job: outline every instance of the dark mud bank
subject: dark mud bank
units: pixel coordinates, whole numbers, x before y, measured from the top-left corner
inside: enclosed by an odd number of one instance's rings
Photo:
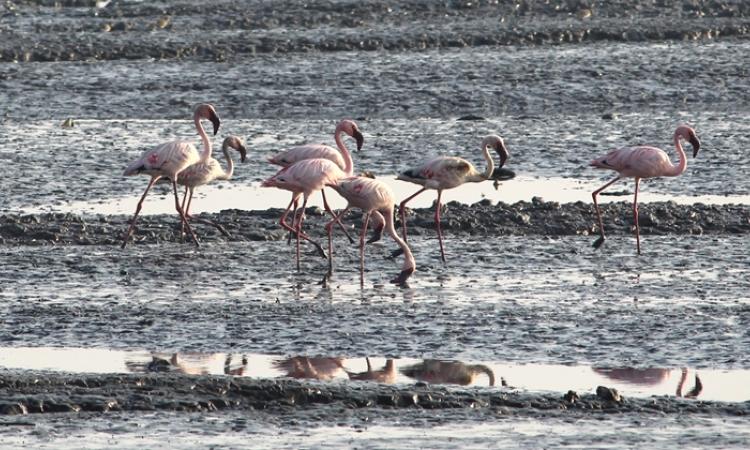
[[[495,205],[487,200],[471,205],[449,202],[442,213],[442,227],[447,232],[472,236],[527,236],[534,235],[553,236],[597,234],[593,205],[581,202],[562,204],[535,199],[531,202],[519,202],[511,205],[501,202]],[[119,245],[130,220],[129,216],[83,215],[51,213],[50,214],[20,215],[7,214],[0,216],[0,243],[8,245]],[[750,234],[750,207],[746,205],[679,205],[673,202],[656,202],[639,205],[641,234],[656,234],[699,235],[704,234]],[[264,211],[225,210],[216,214],[202,214],[198,217],[212,220],[222,225],[231,236],[226,238],[213,227],[197,223],[194,225],[201,240],[259,241],[280,240],[286,236],[277,224],[282,210],[271,209]],[[134,239],[139,243],[155,243],[180,241],[179,220],[176,214],[140,217]],[[628,201],[601,205],[606,234],[631,234],[633,229],[632,206]],[[408,210],[407,218],[410,234],[422,234],[434,228],[434,208]],[[315,207],[307,209],[306,230],[314,236],[322,237],[324,223],[330,219]],[[345,221],[352,230],[359,226],[360,213],[352,211]]]
[[[111,1],[102,9],[93,1],[14,1],[0,7],[0,61],[71,61],[158,58],[165,59],[194,57],[213,60],[226,60],[235,55],[308,51],[397,50],[495,45],[535,45],[606,41],[627,42],[704,39],[743,36],[750,34],[750,7],[744,2],[722,1],[700,2],[690,1],[660,2],[633,0],[620,2],[588,1],[546,2],[530,0],[512,1],[436,2],[421,0],[402,1],[395,4],[376,1],[286,1],[283,8],[273,3],[258,1],[178,2],[143,2]]]
[[[323,383],[284,379],[257,379],[210,376],[189,376],[173,374],[133,375],[95,375],[19,374],[7,373],[0,376],[0,414],[11,415],[55,412],[114,411],[172,411],[257,410],[283,414],[299,408],[312,407],[327,408],[331,415],[339,414],[341,409],[356,410],[364,408],[467,409],[493,410],[503,414],[530,415],[548,415],[553,411],[577,415],[605,413],[621,413],[698,414],[716,416],[744,416],[750,414],[750,404],[696,401],[670,397],[628,398],[589,394],[538,394],[488,389],[452,389],[421,383],[408,386],[394,386],[372,383]]]

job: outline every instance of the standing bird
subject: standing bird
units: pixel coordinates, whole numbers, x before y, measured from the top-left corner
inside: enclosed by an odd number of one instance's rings
[[[297,237],[296,250],[297,271],[300,267],[300,239],[304,239],[313,244],[321,254],[325,255],[320,245],[302,232],[302,224],[304,220],[304,212],[309,197],[312,193],[322,190],[324,186],[334,184],[337,179],[353,176],[353,162],[350,154],[341,137],[341,132],[348,134],[356,140],[358,151],[362,147],[364,139],[355,122],[347,119],[340,122],[337,127],[335,137],[337,145],[345,162],[345,166],[343,170],[335,163],[328,159],[321,158],[301,160],[284,168],[273,176],[263,181],[261,187],[275,187],[292,192],[292,199],[280,219],[280,224],[284,229],[295,232]],[[286,219],[290,210],[301,195],[303,196],[302,215],[296,211],[293,221],[294,227],[287,225]],[[335,218],[335,214],[329,210],[330,214]]]
[[[308,144],[292,147],[273,156],[267,160],[271,163],[283,167],[287,167],[302,160],[315,159],[327,159],[333,162],[342,170],[346,170],[346,163],[342,155],[339,144],[341,141],[339,135],[344,132],[353,138],[353,129],[343,126],[344,121],[340,121],[334,132],[334,137],[339,150],[324,144]],[[324,188],[321,192],[324,208],[328,212],[333,214],[326,197]],[[350,242],[354,242],[344,226],[339,223],[341,228]],[[295,217],[298,206],[298,203],[296,200],[293,207]],[[292,235],[290,231],[290,240]]]
[[[438,193],[434,219],[436,223],[442,261],[446,261],[444,250],[442,233],[440,221],[441,197],[443,190],[454,188],[468,182],[480,182],[491,179],[495,173],[494,163],[489,151],[490,146],[498,153],[500,160],[499,168],[503,167],[509,156],[508,152],[501,137],[496,135],[488,135],[483,140],[481,146],[487,165],[485,172],[481,173],[468,161],[459,157],[439,156],[432,159],[420,166],[409,169],[398,175],[397,179],[414,183],[424,186],[419,191],[402,201],[399,208],[403,232],[403,238],[407,241],[407,232],[405,214],[405,207],[407,203],[427,189],[435,189]]]
[[[220,225],[208,219],[195,218],[190,215],[189,211],[195,188],[209,183],[215,180],[228,180],[232,177],[234,169],[234,164],[228,149],[232,148],[240,153],[240,158],[241,162],[245,162],[246,158],[246,149],[242,140],[237,136],[229,136],[224,139],[222,146],[222,151],[227,162],[227,171],[223,170],[219,162],[211,156],[210,146],[203,156],[208,152],[207,158],[203,157],[200,161],[186,168],[178,175],[177,184],[185,187],[185,193],[183,197],[182,206],[186,218],[190,220],[194,220],[212,225],[218,229],[221,233],[228,237],[230,236],[225,229]]]
[[[635,192],[633,206],[637,243],[637,253],[641,254],[640,245],[637,202],[640,179],[664,176],[674,177],[683,173],[687,166],[687,158],[681,144],[681,139],[688,140],[693,148],[693,157],[696,157],[700,148],[700,142],[694,130],[686,125],[679,125],[674,133],[673,140],[680,160],[677,166],[673,164],[666,152],[658,148],[647,146],[624,147],[613,150],[604,156],[591,161],[590,165],[597,168],[609,169],[618,172],[618,176],[592,193],[593,202],[595,207],[600,232],[600,236],[593,244],[594,248],[598,248],[605,242],[605,237],[600,209],[597,202],[597,195],[611,185],[622,178],[635,178]]]
[[[139,202],[130,225],[124,237],[122,247],[124,249],[133,231],[144,200],[151,187],[162,177],[170,179],[172,183],[175,199],[175,206],[181,218],[183,225],[187,227],[196,245],[199,246],[198,240],[188,222],[179,202],[176,181],[179,175],[184,169],[201,160],[201,156],[192,143],[178,140],[162,144],[146,152],[139,158],[128,166],[124,172],[124,177],[144,173],[152,177]],[[204,154],[210,155],[211,149],[211,143],[201,123],[201,119],[206,119],[212,122],[215,136],[220,126],[220,120],[213,106],[209,104],[198,104],[194,111],[194,124],[203,142]]]
[[[404,262],[400,274],[390,282],[403,285],[406,281],[415,271],[415,261],[408,244],[397,235],[393,221],[395,198],[390,187],[380,180],[363,177],[350,177],[340,179],[329,185],[348,201],[346,208],[326,226],[328,236],[329,254],[329,269],[325,279],[332,277],[333,264],[332,229],[334,224],[353,207],[363,210],[363,224],[360,236],[360,283],[364,285],[364,254],[365,240],[370,216],[377,211],[384,217],[386,230],[404,253]]]

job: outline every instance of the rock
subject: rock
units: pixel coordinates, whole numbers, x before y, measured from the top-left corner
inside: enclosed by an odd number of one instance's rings
[[[598,386],[596,390],[596,394],[599,398],[603,400],[617,403],[621,403],[623,399],[619,393],[615,388],[610,388],[603,386]]]

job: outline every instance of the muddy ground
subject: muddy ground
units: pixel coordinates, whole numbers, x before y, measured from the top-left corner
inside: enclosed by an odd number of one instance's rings
[[[748,135],[750,9],[743,1],[543,1],[400,2],[292,1],[279,8],[268,2],[12,1],[0,5],[0,192],[0,346],[19,348],[33,346],[305,355],[380,356],[643,368],[750,369],[750,252]],[[0,369],[0,445],[46,448],[153,447],[169,442],[182,448],[319,448],[616,447],[748,447],[747,402],[720,402],[662,396],[611,402],[596,398],[595,385],[572,404],[559,392],[414,384],[349,383],[163,374],[68,374],[50,371]],[[262,157],[301,142],[327,142],[337,119],[355,117],[365,134],[365,148],[354,156],[357,167],[385,178],[435,154],[460,154],[480,164],[477,143],[490,131],[503,135],[512,155],[507,167],[524,177],[603,184],[609,175],[587,168],[588,161],[616,145],[653,144],[672,152],[671,135],[677,123],[688,122],[696,128],[704,147],[680,178],[644,182],[645,193],[681,196],[677,202],[643,202],[640,207],[643,255],[635,256],[630,197],[602,205],[610,240],[594,251],[595,219],[590,202],[549,202],[541,192],[517,203],[472,199],[448,205],[443,215],[448,264],[440,263],[430,208],[411,209],[409,222],[418,271],[405,287],[387,283],[400,269],[389,240],[368,246],[364,286],[359,285],[357,248],[336,235],[335,276],[328,286],[319,285],[327,263],[305,245],[300,273],[293,271],[292,251],[275,225],[281,209],[244,207],[207,215],[225,225],[232,238],[200,224],[201,248],[180,241],[174,214],[145,215],[129,248],[117,247],[129,216],[105,213],[115,200],[133,204],[147,180],[120,177],[124,166],[153,145],[177,137],[192,139],[191,107],[199,101],[214,102],[224,122],[219,136],[240,134],[251,149],[251,162],[238,168],[233,183],[250,186],[275,172]],[[49,206],[70,210],[74,202],[101,203],[101,212],[28,213]],[[320,210],[310,208],[307,229],[322,240]],[[706,194],[731,199],[720,206],[683,198]],[[632,181],[611,189],[631,196]],[[221,188],[200,201],[216,201]],[[355,229],[358,212],[346,222]]]
[[[470,205],[452,202],[442,208],[442,230],[458,236],[491,236],[496,239],[505,236],[552,236],[599,235],[593,204],[575,203],[561,204],[536,198],[531,202],[521,202],[511,205],[503,203],[492,205],[489,200]],[[0,243],[12,245],[119,245],[131,220],[130,216],[91,216],[60,213],[56,214],[0,215]],[[750,234],[750,205],[679,205],[673,202],[647,203],[639,208],[639,222],[642,235],[695,235]],[[286,239],[287,235],[278,225],[281,209],[258,211],[226,210],[216,214],[203,214],[195,216],[220,224],[230,236],[223,235],[218,229],[208,225],[194,225],[200,228],[200,241],[274,241]],[[186,241],[181,235],[179,217],[176,213],[172,215],[157,215],[140,217],[134,242],[151,244]],[[606,203],[602,207],[602,216],[607,218],[605,229],[611,235],[629,235],[633,233],[632,203]],[[435,228],[434,208],[408,210],[407,220],[411,235],[433,234]],[[322,242],[325,238],[324,225],[332,218],[319,208],[307,208],[306,223],[310,234]],[[362,213],[355,211],[347,216],[347,228],[353,236],[357,236]],[[396,219],[396,226],[400,227],[400,219]]]

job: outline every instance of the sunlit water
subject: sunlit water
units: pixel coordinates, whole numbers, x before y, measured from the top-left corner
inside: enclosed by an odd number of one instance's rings
[[[141,351],[125,351],[102,349],[30,347],[0,348],[0,368],[20,370],[47,370],[74,373],[138,373],[172,371],[192,375],[227,375],[257,378],[289,377],[338,382],[356,380],[384,382],[390,384],[407,384],[419,381],[436,384],[493,387],[497,389],[515,389],[532,392],[565,392],[571,389],[580,393],[593,393],[599,385],[616,388],[622,395],[640,397],[659,395],[687,395],[694,387],[698,375],[702,386],[697,396],[703,400],[732,401],[750,401],[749,370],[729,370],[678,368],[647,368],[643,369],[576,366],[545,364],[511,364],[495,361],[422,360],[409,358],[369,358],[369,366],[365,358],[285,356],[256,354],[196,353],[164,353]]]

